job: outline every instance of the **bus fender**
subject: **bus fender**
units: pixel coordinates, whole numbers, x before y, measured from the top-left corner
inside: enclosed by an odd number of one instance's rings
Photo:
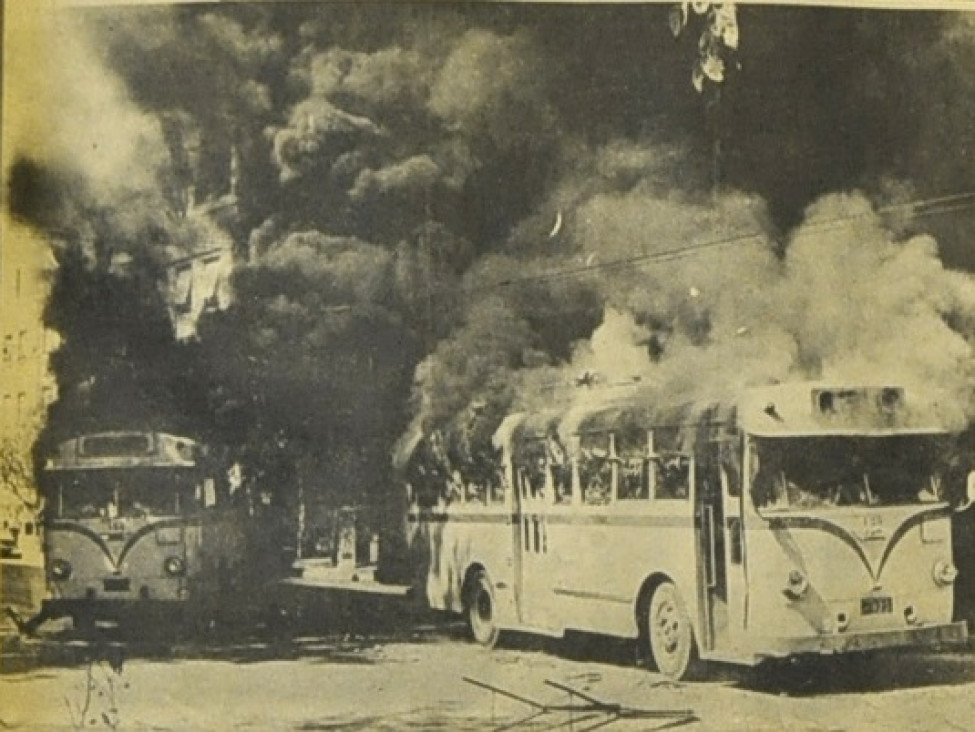
[[[463,605],[462,610],[466,610],[471,587],[478,574],[482,572],[486,574],[494,592],[497,614],[498,625],[505,628],[512,628],[517,626],[516,608],[512,583],[493,573],[486,563],[476,560],[469,563],[465,571],[462,594],[463,598]]]

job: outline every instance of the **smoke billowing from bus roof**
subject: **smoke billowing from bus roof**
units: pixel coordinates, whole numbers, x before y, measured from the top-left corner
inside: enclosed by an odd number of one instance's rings
[[[962,429],[972,415],[970,376],[971,343],[966,338],[975,309],[975,286],[968,275],[947,270],[939,259],[934,239],[924,235],[897,237],[861,194],[825,196],[809,209],[805,221],[794,230],[781,257],[771,237],[760,234],[688,257],[620,270],[595,271],[587,280],[606,294],[607,310],[591,338],[577,343],[567,365],[521,370],[513,375],[522,387],[513,398],[512,409],[546,409],[559,402],[566,408],[613,399],[613,390],[597,386],[638,381],[646,391],[657,392],[662,405],[685,401],[733,403],[743,388],[793,380],[820,380],[840,384],[895,384],[907,387],[920,404],[928,403],[929,419],[951,429]],[[624,256],[621,241],[643,255],[668,248],[675,220],[687,233],[678,241],[708,241],[712,221],[689,206],[629,192],[620,196],[600,196],[582,206],[587,215],[580,251],[607,252],[610,261]],[[427,404],[439,398],[433,391]],[[687,230],[697,221],[699,231]]]
[[[242,258],[233,284],[243,295],[221,326],[255,367],[243,374],[215,365],[211,378],[241,381],[222,390],[244,396],[287,358],[287,403],[273,428],[342,440],[346,431],[308,416],[330,363],[364,352],[348,384],[377,395],[366,406],[378,416],[410,412],[414,434],[451,424],[484,439],[509,411],[545,402],[562,387],[574,398],[598,398],[575,381],[631,379],[689,399],[722,398],[744,385],[808,378],[931,387],[948,423],[961,424],[969,415],[975,297],[970,274],[943,264],[933,230],[951,266],[972,270],[964,214],[924,218],[876,212],[888,204],[961,191],[970,181],[975,84],[964,62],[975,49],[975,26],[970,15],[864,13],[788,8],[740,8],[742,70],[726,79],[720,105],[706,105],[688,81],[695,34],[670,40],[665,7],[483,7],[318,7],[106,8],[58,15],[58,72],[42,84],[31,113],[49,134],[20,139],[10,198],[16,213],[100,251],[132,250],[157,263],[205,247],[207,233],[185,214],[190,198],[217,200],[239,176],[238,214],[231,223]],[[377,325],[410,335],[383,350],[362,334]],[[387,371],[359,369],[387,357]],[[410,405],[403,385],[415,371]],[[212,349],[212,359],[228,359],[227,348]]]

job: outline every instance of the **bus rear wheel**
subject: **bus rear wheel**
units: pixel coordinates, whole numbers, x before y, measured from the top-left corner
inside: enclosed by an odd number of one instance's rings
[[[695,676],[700,672],[700,663],[697,654],[691,622],[679,592],[672,582],[666,581],[657,586],[651,597],[648,609],[648,638],[652,660],[659,672],[668,678],[675,681]]]
[[[500,631],[495,618],[495,601],[493,591],[486,572],[480,570],[472,577],[467,599],[467,616],[468,624],[472,637],[478,644],[488,648],[493,648],[497,643],[500,636]]]

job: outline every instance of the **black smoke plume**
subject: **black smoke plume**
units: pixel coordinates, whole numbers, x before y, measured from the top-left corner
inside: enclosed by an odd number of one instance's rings
[[[399,437],[452,429],[482,442],[508,409],[528,406],[584,373],[634,376],[689,395],[714,382],[728,387],[794,376],[852,376],[883,371],[893,378],[938,385],[956,406],[949,418],[966,420],[972,324],[970,209],[955,194],[971,193],[974,26],[969,14],[742,6],[737,8],[737,44],[721,75],[693,87],[703,21],[691,20],[675,40],[668,6],[378,3],[241,4],[59,11],[56,92],[39,98],[53,131],[44,144],[18,150],[6,175],[11,212],[50,233],[61,264],[48,314],[66,343],[55,361],[63,400],[52,413],[52,429],[62,432],[93,421],[173,420],[268,463],[281,459],[321,504],[383,497],[391,479],[388,457]],[[236,260],[231,307],[203,318],[195,344],[167,340],[162,272],[173,259],[207,249],[215,224],[232,236]],[[126,401],[101,388],[134,373]]]

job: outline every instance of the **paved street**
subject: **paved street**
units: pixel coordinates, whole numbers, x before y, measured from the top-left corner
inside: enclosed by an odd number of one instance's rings
[[[369,638],[357,632],[315,633],[309,626],[279,641],[225,637],[193,642],[122,640],[92,644],[65,634],[27,643],[7,638],[3,673],[0,677],[0,729],[233,729],[498,729],[660,729],[675,725],[707,730],[754,729],[969,729],[975,688],[975,657],[969,648],[939,653],[890,653],[862,659],[820,659],[771,664],[752,670],[717,668],[713,681],[676,685],[632,664],[632,647],[618,641],[575,636],[558,643],[529,637],[514,637],[501,649],[488,652],[465,641],[462,626],[437,623],[386,629]],[[622,704],[619,719],[608,709],[547,710],[549,705],[587,704],[545,681],[572,688],[602,702]],[[675,714],[656,718],[622,718],[645,710]],[[464,680],[464,676],[501,690],[495,693]],[[516,701],[501,692],[511,692],[527,701]]]

